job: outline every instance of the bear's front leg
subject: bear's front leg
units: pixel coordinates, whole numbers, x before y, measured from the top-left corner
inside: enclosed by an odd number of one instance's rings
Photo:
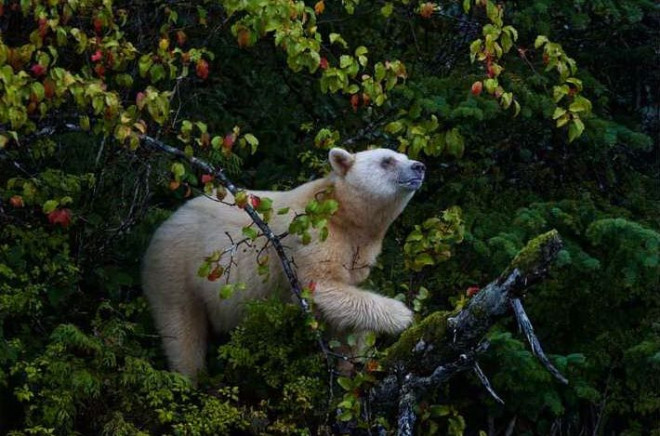
[[[413,317],[413,312],[402,302],[340,282],[326,281],[328,282],[317,282],[314,295],[314,302],[321,312],[325,320],[337,331],[343,331],[350,330],[359,332],[370,331],[394,334],[401,332],[411,324]]]

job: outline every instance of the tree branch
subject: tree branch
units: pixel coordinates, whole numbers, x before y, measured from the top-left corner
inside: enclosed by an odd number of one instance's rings
[[[549,372],[563,384],[568,384],[568,380],[553,366],[545,354],[538,339],[535,334],[531,322],[528,317],[519,298],[514,298],[511,302],[512,307],[520,328],[524,333],[529,343],[533,353],[541,362]]]
[[[518,254],[500,277],[481,289],[460,312],[454,315],[446,312],[435,312],[403,333],[398,341],[388,349],[387,357],[383,363],[390,368],[390,374],[370,390],[370,399],[375,410],[392,412],[396,408],[398,412],[398,435],[410,435],[416,418],[412,407],[418,398],[431,389],[437,387],[459,372],[472,368],[488,391],[497,402],[502,402],[477,364],[477,357],[488,348],[489,343],[482,338],[496,321],[509,314],[512,307],[521,323],[535,354],[548,370],[563,383],[567,381],[550,363],[541,348],[529,320],[524,312],[520,298],[529,287],[546,276],[562,245],[557,232],[553,230],[532,240]]]

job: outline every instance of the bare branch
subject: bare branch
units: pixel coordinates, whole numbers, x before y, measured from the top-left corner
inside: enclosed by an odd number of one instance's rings
[[[512,307],[520,328],[525,335],[529,343],[533,353],[550,373],[558,380],[564,384],[568,384],[568,380],[554,367],[545,354],[538,339],[535,334],[532,324],[527,315],[519,298],[515,298],[510,301]]]
[[[493,389],[487,377],[482,370],[475,360],[473,367],[474,370],[480,380],[486,389],[491,395],[496,402],[503,405],[504,402]]]

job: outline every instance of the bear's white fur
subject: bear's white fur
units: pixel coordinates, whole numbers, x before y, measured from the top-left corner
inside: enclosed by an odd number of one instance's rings
[[[313,298],[325,321],[337,332],[352,331],[359,333],[367,331],[398,333],[412,322],[412,312],[401,302],[358,288],[358,284],[366,279],[380,252],[384,235],[392,222],[402,211],[423,180],[424,166],[402,154],[387,149],[377,149],[351,154],[342,149],[335,148],[328,153],[333,172],[327,177],[304,184],[290,191],[280,192],[250,191],[255,196],[272,198],[274,211],[289,206],[289,214],[273,216],[269,224],[275,234],[285,233],[295,213],[303,214],[307,203],[331,187],[331,197],[338,201],[339,208],[329,221],[329,236],[323,243],[316,239],[304,246],[296,236],[289,236],[282,241],[294,262],[301,284],[315,283]],[[208,324],[217,332],[227,331],[240,323],[244,301],[267,297],[279,290],[288,293],[288,287],[276,254],[269,252],[269,274],[267,280],[257,274],[256,255],[264,244],[240,245],[231,253],[231,245],[243,239],[242,228],[251,224],[249,216],[241,209],[202,196],[187,202],[159,227],[152,239],[143,261],[142,282],[171,367],[194,380],[198,372],[204,368]],[[218,250],[227,250],[222,263],[227,266],[231,257],[232,263],[229,278],[232,283],[245,283],[245,289],[224,300],[219,297],[220,281],[212,282],[196,274],[206,257]],[[234,202],[229,195],[225,202]]]

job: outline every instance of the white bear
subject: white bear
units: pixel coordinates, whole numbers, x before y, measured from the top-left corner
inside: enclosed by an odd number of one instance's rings
[[[301,283],[315,282],[313,301],[323,318],[335,332],[355,332],[359,334],[370,331],[394,334],[403,331],[412,322],[412,312],[401,302],[357,287],[366,279],[381,250],[383,238],[389,226],[402,211],[423,181],[426,166],[403,155],[387,149],[374,149],[353,154],[336,147],[328,153],[332,171],[327,177],[304,184],[290,191],[279,192],[251,191],[254,196],[272,198],[274,210],[290,207],[289,214],[273,216],[269,224],[276,235],[285,233],[294,215],[304,213],[306,205],[318,195],[329,191],[340,207],[328,222],[329,236],[322,242],[316,238],[307,245],[303,245],[298,236],[288,236],[282,241],[294,264]],[[198,372],[204,369],[209,324],[217,332],[227,331],[238,324],[242,316],[244,302],[269,296],[278,291],[290,292],[276,254],[268,246],[270,272],[266,279],[257,273],[256,255],[264,246],[265,237],[259,238],[250,246],[235,243],[244,239],[242,228],[252,223],[246,212],[231,204],[234,200],[230,195],[222,203],[205,196],[200,196],[186,203],[158,228],[143,259],[142,282],[171,368],[195,380]],[[230,298],[222,299],[218,296],[222,281],[210,281],[198,275],[198,270],[207,256],[219,250],[224,252],[225,266],[230,267],[229,282],[245,284],[245,289],[234,293]]]

